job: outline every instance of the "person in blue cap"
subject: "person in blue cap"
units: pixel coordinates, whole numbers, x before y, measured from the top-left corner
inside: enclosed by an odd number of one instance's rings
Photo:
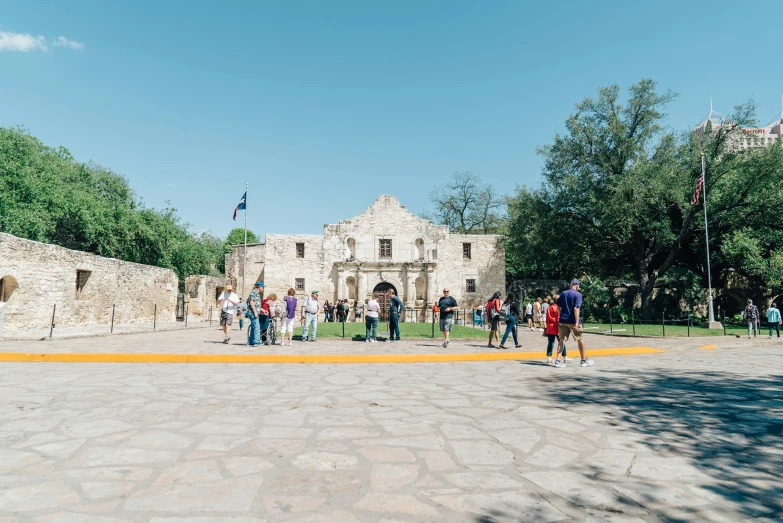
[[[248,341],[247,346],[256,346],[261,344],[260,316],[262,301],[262,295],[265,286],[263,282],[260,281],[255,284],[254,289],[250,294],[247,301],[249,314],[250,326]]]
[[[565,367],[565,356],[561,363],[560,355],[563,351],[565,343],[571,334],[578,345],[581,359],[580,366],[585,367],[593,365],[593,360],[586,358],[583,337],[583,330],[580,321],[580,316],[582,304],[582,295],[579,291],[580,283],[579,279],[573,279],[570,284],[570,288],[562,293],[557,303],[560,310],[559,327],[559,337],[558,350],[554,366],[557,367]]]
[[[303,327],[302,334],[302,341],[308,341],[308,335],[311,327],[312,327],[312,333],[309,341],[314,342],[316,341],[316,335],[318,319],[318,313],[320,305],[318,298],[318,290],[311,290],[311,296],[305,299],[303,309],[303,314],[301,319]]]

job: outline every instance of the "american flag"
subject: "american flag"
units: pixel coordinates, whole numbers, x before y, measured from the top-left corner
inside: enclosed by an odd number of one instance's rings
[[[694,194],[691,201],[691,205],[694,206],[698,204],[700,197],[704,184],[704,170],[702,170],[701,174],[700,174]]]

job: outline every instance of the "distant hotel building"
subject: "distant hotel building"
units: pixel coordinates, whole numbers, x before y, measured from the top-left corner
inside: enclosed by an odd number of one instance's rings
[[[732,144],[734,148],[744,150],[751,148],[762,147],[772,144],[775,140],[780,140],[783,135],[783,111],[775,117],[771,123],[764,127],[758,128],[742,128],[743,135],[734,139]],[[700,134],[709,126],[715,128],[732,124],[730,118],[715,111],[711,110],[708,116],[694,128],[693,133]]]

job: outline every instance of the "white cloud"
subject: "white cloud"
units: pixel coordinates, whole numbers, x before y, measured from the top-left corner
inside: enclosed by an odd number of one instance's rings
[[[48,49],[46,38],[40,35],[35,36],[28,33],[17,33],[0,31],[0,52],[5,51],[11,51],[24,52],[40,50],[47,51]]]
[[[86,44],[70,40],[60,35],[53,43],[54,46],[64,47],[76,50],[84,50]]]

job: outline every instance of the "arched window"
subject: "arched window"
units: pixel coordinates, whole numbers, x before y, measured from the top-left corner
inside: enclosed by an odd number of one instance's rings
[[[420,238],[415,241],[415,250],[414,254],[417,256],[417,260],[425,260],[425,248],[423,239]]]
[[[346,279],[346,283],[348,294],[348,300],[356,300],[356,283],[355,278],[351,276]]]
[[[353,238],[348,238],[347,242],[348,252],[349,259],[356,259],[356,240]]]
[[[426,291],[426,280],[420,276],[416,278],[415,283],[416,300],[424,300]]]

